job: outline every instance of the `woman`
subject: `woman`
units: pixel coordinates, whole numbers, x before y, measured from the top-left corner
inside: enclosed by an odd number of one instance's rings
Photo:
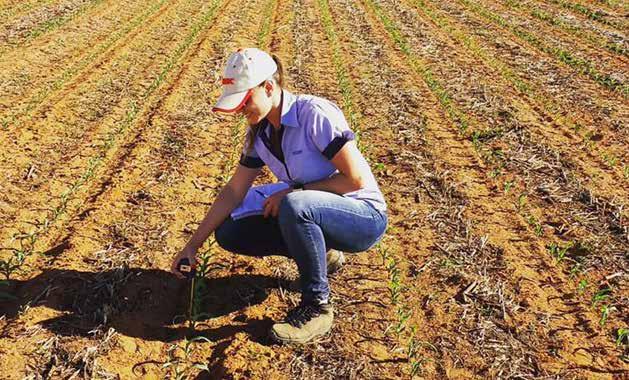
[[[185,247],[173,260],[172,270],[177,276],[183,278],[177,267],[180,260],[185,259],[194,264],[197,250],[213,231],[220,247],[232,252],[255,256],[280,254],[294,259],[299,270],[302,299],[298,307],[288,313],[284,322],[273,324],[270,336],[281,343],[305,343],[328,332],[332,326],[333,310],[329,299],[328,272],[339,268],[343,261],[343,254],[337,251],[358,252],[369,249],[383,236],[387,225],[386,204],[368,164],[355,145],[353,132],[349,128],[341,110],[332,102],[310,95],[294,95],[283,88],[283,69],[278,59],[258,49],[249,48],[237,51],[228,58],[223,80],[224,91],[212,111],[240,113],[247,118],[249,129],[240,162],[234,174],[221,191],[202,222]],[[280,184],[251,188],[252,183],[265,164],[279,180]]]

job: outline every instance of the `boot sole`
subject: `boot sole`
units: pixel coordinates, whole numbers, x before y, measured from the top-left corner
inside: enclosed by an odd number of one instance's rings
[[[328,333],[331,329],[321,334],[316,334],[308,338],[301,339],[287,340],[284,339],[277,336],[273,330],[270,330],[269,334],[271,339],[276,343],[280,344],[291,345],[301,345],[309,343],[313,343],[313,341],[317,338],[321,337]]]

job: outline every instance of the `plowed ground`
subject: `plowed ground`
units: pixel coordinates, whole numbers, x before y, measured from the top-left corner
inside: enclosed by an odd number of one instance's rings
[[[0,379],[89,378],[331,378],[464,378],[625,379],[629,377],[629,73],[627,4],[621,1],[393,0],[32,0],[0,2]],[[330,278],[336,315],[332,333],[305,347],[277,346],[267,338],[267,329],[300,299],[287,286],[297,273],[293,263],[281,257],[258,259],[229,254],[208,241],[201,253],[207,263],[205,276],[196,280],[192,321],[187,320],[190,285],[167,272],[173,257],[183,246],[236,166],[244,134],[243,121],[209,112],[219,92],[222,66],[229,53],[242,46],[257,46],[275,53],[284,61],[290,91],[325,96],[343,107],[388,201],[390,225],[384,240],[370,251],[350,256],[343,270]],[[268,172],[259,181],[273,181]]]

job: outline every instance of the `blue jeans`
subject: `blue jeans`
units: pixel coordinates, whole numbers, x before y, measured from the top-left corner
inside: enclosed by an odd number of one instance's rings
[[[282,200],[277,217],[250,216],[235,221],[228,217],[215,232],[215,239],[222,248],[231,252],[253,256],[282,255],[293,258],[299,270],[303,302],[327,302],[329,297],[329,286],[327,276],[326,253],[330,248],[348,252],[358,252],[367,250],[377,243],[384,234],[387,224],[387,215],[366,202],[324,191],[306,190],[287,194]]]

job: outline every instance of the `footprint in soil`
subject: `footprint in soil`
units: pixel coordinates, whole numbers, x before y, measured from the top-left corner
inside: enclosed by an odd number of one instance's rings
[[[0,298],[0,316],[5,315],[8,322],[16,318],[20,310],[29,303],[31,307],[43,305],[64,312],[64,315],[40,322],[43,327],[57,334],[69,336],[78,335],[88,336],[90,331],[102,325],[115,328],[118,333],[131,337],[168,342],[181,339],[190,332],[183,321],[188,312],[190,285],[188,281],[177,279],[170,271],[122,268],[104,272],[85,272],[55,269],[47,270],[32,279],[24,281],[8,280],[8,287],[0,290],[16,298],[6,302]],[[264,301],[267,297],[267,289],[277,287],[278,282],[276,278],[258,275],[233,275],[226,277],[205,279],[208,291],[201,301],[202,313],[206,319],[219,317]],[[212,329],[202,329],[199,333],[213,340],[227,338],[239,332],[247,332],[256,339],[266,334],[272,320],[254,320]]]

